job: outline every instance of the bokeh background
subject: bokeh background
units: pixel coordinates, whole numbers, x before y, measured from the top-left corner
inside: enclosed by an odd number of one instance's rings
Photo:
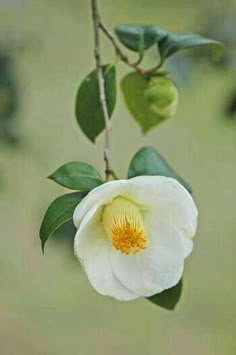
[[[0,148],[0,355],[36,355],[93,354],[170,355],[232,355],[236,354],[236,290],[235,281],[236,191],[235,187],[236,131],[233,98],[235,88],[235,26],[229,26],[236,14],[234,1],[140,0],[99,1],[102,17],[108,26],[124,23],[150,23],[174,31],[209,31],[224,39],[230,58],[216,66],[199,54],[188,56],[171,63],[181,95],[179,108],[176,116],[150,132],[147,136],[142,136],[139,128],[129,114],[119,93],[117,106],[113,119],[112,144],[112,159],[119,176],[125,176],[129,160],[140,147],[146,144],[153,144],[186,180],[191,183],[200,213],[199,224],[193,256],[186,262],[183,297],[175,312],[169,312],[157,307],[146,300],[123,303],[97,294],[90,286],[72,252],[72,240],[69,229],[49,240],[44,257],[41,252],[38,230],[46,208],[55,197],[67,191],[45,178],[63,163],[73,160],[87,161],[103,172],[103,135],[99,136],[96,146],[92,145],[78,129],[74,115],[75,94],[81,80],[94,66],[91,15],[88,0],[0,0],[0,81],[1,77],[1,57],[8,74],[2,77],[13,97],[12,111],[2,118]],[[103,50],[106,60],[113,60],[113,52],[105,39]],[[118,72],[120,79],[128,68],[119,63]],[[151,51],[148,61],[153,60]]]

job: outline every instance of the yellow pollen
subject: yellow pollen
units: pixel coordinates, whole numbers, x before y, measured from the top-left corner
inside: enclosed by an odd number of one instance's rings
[[[123,197],[117,197],[112,200],[112,202],[105,206],[102,219],[104,228],[107,236],[115,248],[125,254],[135,254],[145,249],[148,243],[148,239],[146,231],[144,225],[142,216],[137,206]]]

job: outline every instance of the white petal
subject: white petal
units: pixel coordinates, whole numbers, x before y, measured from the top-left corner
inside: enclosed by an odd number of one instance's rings
[[[118,195],[123,196],[129,199],[140,206],[141,209],[148,211],[152,209],[157,209],[157,215],[161,220],[166,222],[179,228],[184,236],[191,238],[195,234],[196,228],[197,209],[191,196],[185,188],[175,179],[159,176],[141,176],[126,180],[119,180],[106,183],[96,188],[89,193],[76,208],[74,214],[74,223],[78,228],[83,218],[90,208],[96,204],[103,205],[109,203],[112,199]]]
[[[132,300],[140,297],[134,293],[130,291],[124,286],[123,286],[119,280],[115,278],[110,265],[109,256],[109,252],[110,246],[106,243],[101,243],[95,247],[91,253],[90,257],[84,261],[84,269],[91,284],[96,291],[103,295],[111,296],[119,300]]]
[[[188,192],[177,180],[170,178],[159,176],[141,176],[129,180],[129,195],[132,200],[136,200],[141,206],[149,206],[150,209],[157,208],[157,215],[160,220],[168,222],[171,225],[178,226],[188,237],[192,237],[196,230],[196,226],[197,208],[191,196]]]
[[[186,223],[182,229],[182,232],[183,230],[185,236],[188,238],[193,238],[196,232],[197,226],[197,214],[194,219],[190,222],[187,225]]]
[[[88,194],[80,203],[76,208],[74,212],[73,218],[75,226],[79,227],[81,222],[83,219],[85,215],[91,208],[93,206],[98,204],[100,206],[108,203],[114,198],[121,193],[121,192],[123,188],[127,184],[127,180],[118,180],[114,181],[108,182],[94,189],[90,192]]]
[[[185,237],[181,236],[181,242],[182,242],[184,258],[186,258],[192,253],[193,247],[193,240]]]
[[[143,209],[143,218],[152,218],[153,222],[150,222],[151,225],[155,223],[158,229],[158,225],[164,223],[172,230],[177,231],[182,243],[182,248],[185,258],[192,252],[193,246],[191,239],[195,234],[197,226],[197,216],[198,214],[196,206],[191,196],[188,192],[177,180],[170,178],[158,176],[143,176],[131,179],[131,184],[129,187],[129,195],[131,199],[135,199],[140,204],[140,208]],[[176,231],[172,234],[176,236]],[[147,208],[145,211],[145,206],[149,206]]]
[[[181,278],[183,271],[184,258],[181,241],[181,238],[176,236],[168,227],[163,226],[156,231],[147,228],[147,230],[150,242],[149,246],[143,251],[134,255],[126,255],[116,251],[113,249],[111,252],[111,261],[113,270],[118,279],[127,287],[140,296],[147,297],[163,291],[176,285]]]
[[[95,206],[86,214],[76,235],[74,245],[75,254],[81,262],[84,270],[91,284],[97,292],[103,295],[107,295],[112,296],[120,300],[131,300],[140,297],[121,284],[121,283],[115,276],[110,265],[109,254],[109,249],[112,247],[105,234],[101,221],[101,214],[102,210],[99,206]]]
[[[96,226],[100,223],[102,211],[102,207],[97,204],[90,209],[83,219],[77,232],[74,241],[74,252],[78,259],[83,260],[91,254],[91,248],[95,245],[100,242],[101,239],[106,239],[104,235],[96,233]],[[89,233],[85,233],[88,231],[89,229]]]
[[[148,232],[148,238],[153,245],[162,245],[169,248],[178,248],[178,253],[181,247],[183,257],[186,258],[192,252],[193,248],[193,241],[188,236],[187,232],[179,227],[179,226],[174,224],[168,223],[168,221],[162,218],[159,213],[158,208],[153,208],[147,212],[143,212],[143,216],[144,224]],[[178,241],[174,240],[177,239]]]

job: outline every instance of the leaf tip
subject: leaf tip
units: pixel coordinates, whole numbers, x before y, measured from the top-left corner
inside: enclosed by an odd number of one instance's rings
[[[42,238],[41,230],[40,229],[39,235],[41,242],[41,249],[43,256],[45,252],[45,245],[46,241]]]
[[[141,126],[141,131],[142,135],[146,135],[151,128],[152,127],[149,127]]]
[[[43,256],[45,253],[45,243],[41,242],[41,249]]]
[[[89,132],[84,132],[85,136],[88,138],[91,143],[95,144],[96,142],[96,136],[93,136],[88,133]]]

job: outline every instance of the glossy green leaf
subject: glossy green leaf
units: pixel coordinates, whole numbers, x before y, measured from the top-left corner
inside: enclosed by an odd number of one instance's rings
[[[180,299],[182,293],[183,283],[181,279],[180,282],[175,286],[160,293],[153,296],[146,298],[149,300],[153,303],[163,308],[170,310],[174,310],[176,306]]]
[[[76,161],[70,162],[65,164],[60,167],[51,175],[48,178],[63,186],[74,190],[85,191],[89,191],[103,183],[102,179],[100,175],[96,169],[92,166],[83,162]]]
[[[133,51],[141,53],[146,50],[152,46],[167,35],[166,31],[157,27],[149,25],[120,25],[115,27],[115,32],[120,41],[124,46]]]
[[[145,92],[148,86],[149,80],[140,74],[136,72],[131,72],[124,77],[121,83],[121,88],[124,96],[125,102],[131,114],[141,127],[144,134],[153,127],[157,125],[166,119],[165,117],[153,112],[150,108],[147,101],[145,97]]]
[[[212,49],[216,59],[222,54],[223,50],[223,45],[219,42],[215,40],[211,39],[195,34],[190,34],[192,33],[187,34],[169,33],[169,35],[159,41],[158,46],[161,57],[164,59],[183,49],[188,49],[199,46],[208,46]]]
[[[84,193],[76,192],[77,193],[72,193],[60,196],[53,201],[47,210],[41,225],[39,234],[43,252],[44,250],[45,244],[49,237],[63,224],[69,220],[73,217],[74,209],[81,201],[85,195]]]
[[[100,100],[98,80],[97,77],[97,71],[93,70],[83,81],[80,86],[77,93],[76,100],[76,106],[75,111],[78,124],[81,129],[86,136],[94,143],[96,138],[105,128],[105,124],[104,117]],[[105,88],[106,98],[109,116],[111,117],[115,107],[116,99],[116,74],[115,67],[111,65],[107,65],[103,67],[105,84]]]
[[[149,175],[157,175],[171,177],[177,180],[191,193],[192,189],[188,183],[178,175],[175,172],[166,160],[159,154],[155,148],[149,146],[145,146],[138,151],[133,157],[129,166],[128,173],[128,179],[136,176]]]

